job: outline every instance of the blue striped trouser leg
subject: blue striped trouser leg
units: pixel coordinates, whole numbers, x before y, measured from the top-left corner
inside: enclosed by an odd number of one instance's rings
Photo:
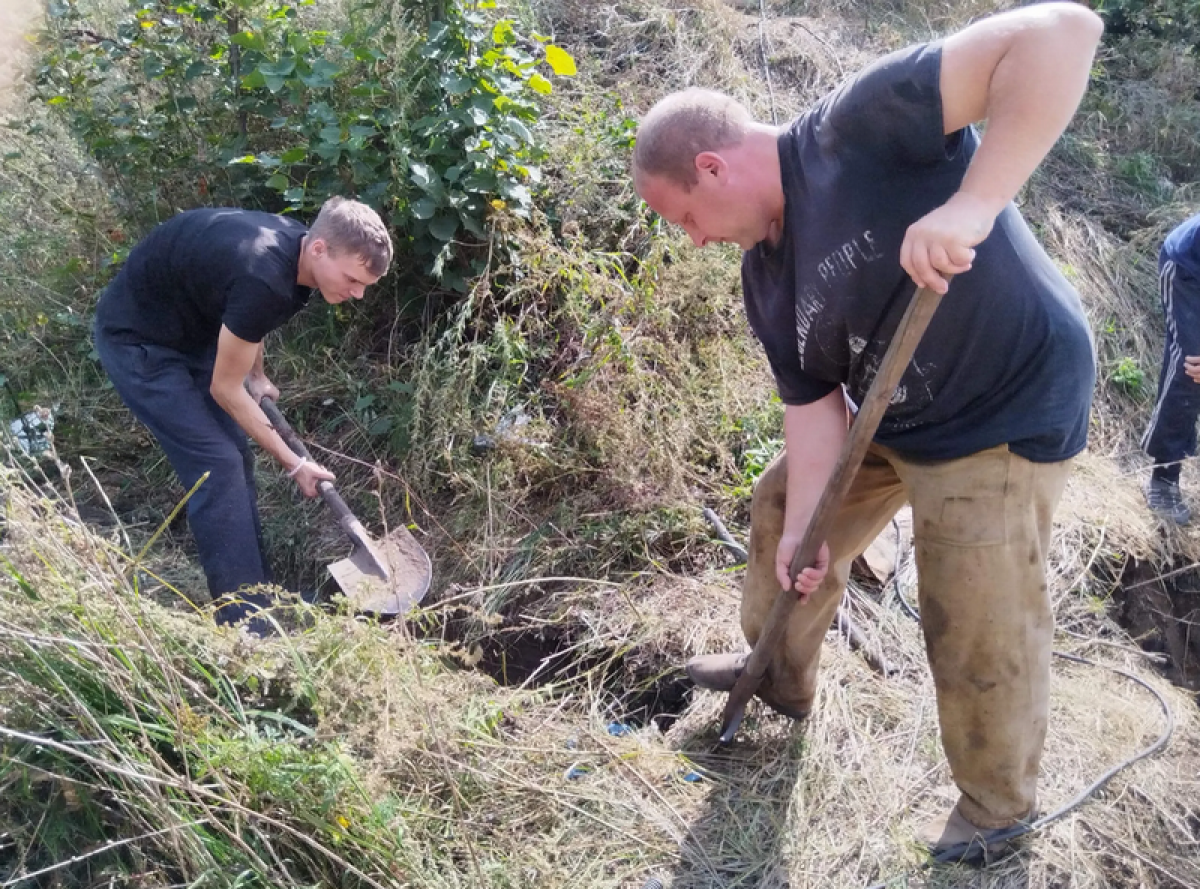
[[[1159,291],[1166,323],[1164,352],[1160,374],[1158,394],[1150,420],[1142,439],[1142,447],[1156,464],[1175,464],[1197,452],[1197,421],[1200,416],[1200,384],[1188,377],[1183,369],[1186,356],[1200,356],[1200,281],[1192,277],[1164,254],[1159,263]]]

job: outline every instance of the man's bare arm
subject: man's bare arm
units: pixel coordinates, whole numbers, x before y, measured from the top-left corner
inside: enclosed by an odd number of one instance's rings
[[[787,469],[787,487],[784,528],[776,555],[776,573],[782,588],[789,587],[788,570],[791,560],[805,533],[812,515],[832,473],[848,433],[846,404],[842,389],[838,388],[823,398],[807,405],[786,407],[784,423]],[[806,599],[824,574],[827,563],[805,580],[802,599]]]
[[[220,332],[210,392],[217,402],[259,446],[272,455],[293,476],[305,495],[311,497],[317,494],[317,483],[322,479],[333,480],[335,476],[311,460],[301,465],[302,459],[291,450],[270,424],[255,398],[247,391],[243,384],[253,367],[257,356],[261,356],[261,345],[240,339],[223,325]]]
[[[245,380],[245,385],[256,404],[265,396],[278,400],[279,396],[279,390],[269,379],[265,373],[264,357],[265,353],[265,342],[260,342],[252,366]]]
[[[960,190],[979,197],[996,214],[1011,201],[1069,124],[1085,91],[1103,27],[1101,18],[1077,3],[1048,3],[1035,5],[985,19],[948,38],[943,49],[941,80],[944,128],[948,134],[979,120],[987,119],[987,131]]]
[[[911,226],[901,250],[901,263],[917,283],[944,293],[948,287],[944,276],[968,271],[974,258],[974,247],[988,235],[997,215],[1011,201],[1068,125],[1084,93],[1103,28],[1100,18],[1083,6],[1073,3],[1044,3],[986,18],[947,38],[943,48],[940,85],[945,133],[951,133],[979,120],[987,120],[986,133],[957,194],[945,204]]]

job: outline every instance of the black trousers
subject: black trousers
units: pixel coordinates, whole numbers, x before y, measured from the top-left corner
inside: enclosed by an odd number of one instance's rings
[[[1173,464],[1195,455],[1197,447],[1197,422],[1200,417],[1200,385],[1184,373],[1184,357],[1200,355],[1200,281],[1181,267],[1164,251],[1159,259],[1159,290],[1166,323],[1165,345],[1159,382],[1158,395],[1149,424],[1142,438],[1142,446],[1156,464]]]
[[[272,580],[264,553],[254,477],[254,459],[245,433],[210,395],[216,344],[196,355],[153,344],[122,342],[98,319],[94,333],[99,358],[121,399],[158,440],[186,492],[208,471],[209,475],[187,503],[187,515],[213,599]],[[270,601],[268,596],[258,593],[232,597],[216,611],[218,622],[235,622]]]

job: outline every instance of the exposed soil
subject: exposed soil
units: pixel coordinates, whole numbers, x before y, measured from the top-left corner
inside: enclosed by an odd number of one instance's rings
[[[1125,566],[1113,598],[1116,619],[1145,650],[1163,655],[1162,672],[1176,685],[1193,692],[1200,692],[1200,566],[1190,563],[1179,565],[1166,565],[1131,559]]]
[[[540,687],[586,679],[591,688],[602,687],[607,718],[637,727],[653,721],[663,732],[670,728],[689,703],[693,686],[675,661],[666,652],[599,642],[587,624],[564,618],[554,623],[529,623],[518,607],[483,632],[477,622],[451,617],[435,631],[446,641],[472,651],[466,662],[502,685]],[[1170,681],[1189,691],[1200,692],[1200,565],[1165,566],[1131,559],[1124,568],[1111,601],[1115,618],[1146,651],[1160,655],[1159,668]]]
[[[475,653],[463,659],[504,686],[538,688],[552,684],[567,685],[575,681],[586,681],[591,689],[604,689],[599,698],[605,705],[605,718],[637,728],[652,722],[662,731],[668,730],[688,705],[693,685],[676,661],[668,662],[664,653],[627,645],[617,646],[592,640],[592,631],[584,623],[563,622],[533,627],[519,618],[508,617],[481,635],[478,626],[470,627],[463,621],[451,620],[440,628],[442,637]]]

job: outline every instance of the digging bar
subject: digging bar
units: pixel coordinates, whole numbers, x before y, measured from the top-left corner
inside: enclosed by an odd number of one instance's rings
[[[913,297],[885,354],[881,365],[854,419],[838,459],[789,567],[790,586],[778,593],[759,637],[740,676],[731,690],[723,712],[720,743],[727,744],[731,742],[744,717],[745,707],[758,688],[773,656],[784,637],[791,613],[798,601],[794,580],[802,570],[814,563],[878,427],[880,421],[942,297],[932,289],[921,287]]]
[[[428,555],[404,526],[395,527],[380,541],[373,540],[329,480],[318,482],[319,494],[338,519],[340,527],[353,544],[350,557],[330,564],[327,568],[356,610],[383,615],[403,614],[420,601],[429,588],[432,572]],[[292,451],[303,458],[312,459],[306,447],[285,419],[272,399],[264,395],[259,404],[272,426]]]

